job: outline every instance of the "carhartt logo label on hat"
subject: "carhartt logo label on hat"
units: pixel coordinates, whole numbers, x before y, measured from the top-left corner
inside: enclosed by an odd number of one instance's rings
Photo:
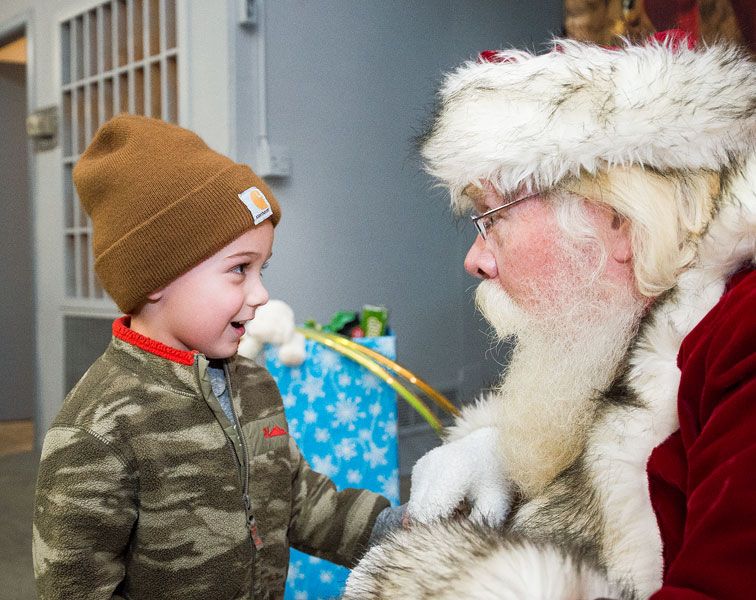
[[[255,226],[272,215],[272,210],[270,205],[265,196],[259,188],[253,186],[238,195],[240,199],[252,214]]]

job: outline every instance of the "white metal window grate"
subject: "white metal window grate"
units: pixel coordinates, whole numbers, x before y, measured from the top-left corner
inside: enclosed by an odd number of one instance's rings
[[[150,116],[176,123],[178,118],[178,52],[176,40],[176,0],[110,0],[79,14],[61,23],[62,97],[62,133],[65,217],[66,296],[71,301],[98,301],[106,297],[95,275],[93,265],[91,223],[80,205],[72,179],[72,168],[100,125],[116,114],[123,112]]]

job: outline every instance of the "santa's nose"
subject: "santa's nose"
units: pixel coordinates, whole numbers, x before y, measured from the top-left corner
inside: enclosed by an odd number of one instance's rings
[[[482,237],[478,235],[468,252],[464,262],[464,266],[468,273],[475,277],[482,279],[492,279],[498,277],[498,272],[495,257]]]

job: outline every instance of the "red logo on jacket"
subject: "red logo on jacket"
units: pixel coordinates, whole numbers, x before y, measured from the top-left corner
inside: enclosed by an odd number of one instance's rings
[[[271,427],[267,427],[263,428],[263,434],[264,438],[270,438],[285,435],[288,433],[284,429],[277,425]]]

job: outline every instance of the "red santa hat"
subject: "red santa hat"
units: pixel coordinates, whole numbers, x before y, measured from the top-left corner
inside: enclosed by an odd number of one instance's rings
[[[465,210],[467,201],[461,193],[468,184],[488,181],[505,194],[520,188],[550,189],[566,177],[597,173],[614,166],[639,165],[661,171],[709,170],[719,172],[741,164],[756,150],[756,65],[746,54],[734,47],[722,45],[694,48],[673,37],[657,37],[643,45],[608,48],[567,40],[555,40],[552,51],[539,55],[514,50],[491,53],[476,62],[467,62],[446,77],[439,94],[439,107],[432,123],[420,146],[427,170],[450,189],[455,208]]]

